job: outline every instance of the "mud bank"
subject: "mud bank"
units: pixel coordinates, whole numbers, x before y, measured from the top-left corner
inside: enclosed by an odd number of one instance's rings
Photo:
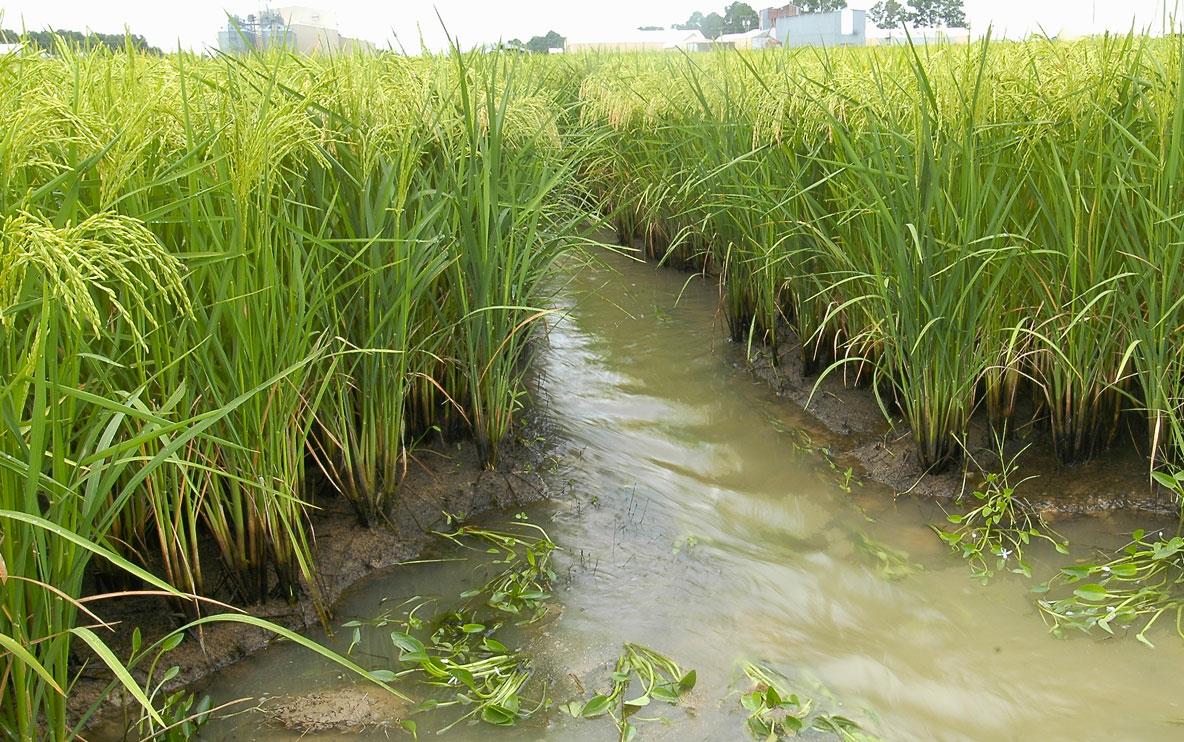
[[[437,539],[430,531],[447,528],[446,513],[462,521],[487,511],[519,507],[547,496],[546,469],[551,456],[533,423],[507,449],[497,470],[483,469],[473,443],[437,444],[417,450],[409,459],[386,525],[372,529],[361,526],[351,505],[342,497],[322,496],[311,519],[319,577],[319,591],[325,605],[332,606],[345,590],[373,572],[416,558]],[[211,624],[190,635],[161,661],[158,673],[175,664],[181,671],[165,687],[169,689],[193,686],[212,674],[265,648],[275,639],[271,632],[237,623]],[[156,597],[132,597],[109,602],[98,614],[116,627],[116,633],[103,636],[119,658],[130,655],[132,630],[138,626],[147,644],[164,636],[186,622],[173,606]],[[76,719],[97,703],[99,710],[87,726],[89,739],[120,739],[126,724],[125,711],[135,718],[134,701],[120,690],[109,693],[111,676],[90,661],[70,698]],[[262,604],[246,606],[245,611],[291,630],[302,631],[321,621],[308,590],[296,605],[276,597]],[[143,673],[133,672],[139,681]]]
[[[984,472],[1000,472],[1002,463],[986,418],[981,412],[974,416],[963,462],[942,473],[927,473],[918,463],[912,440],[912,431],[903,419],[895,415],[890,423],[886,421],[871,389],[845,385],[840,370],[822,380],[806,375],[799,340],[790,328],[783,327],[775,358],[772,347],[754,347],[747,366],[756,378],[770,386],[777,395],[808,411],[832,436],[825,443],[842,466],[853,466],[866,478],[903,493],[947,500],[971,491]],[[1019,426],[1007,442],[1003,454],[1006,459],[1019,455],[1014,482],[1033,476],[1016,491],[1038,509],[1048,514],[1079,515],[1116,510],[1134,510],[1156,515],[1177,515],[1179,506],[1171,493],[1150,482],[1146,460],[1126,440],[1119,440],[1098,459],[1072,466],[1060,465],[1035,425]]]

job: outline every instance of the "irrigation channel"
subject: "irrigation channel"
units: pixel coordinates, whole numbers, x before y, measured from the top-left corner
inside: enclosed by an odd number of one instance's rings
[[[1051,637],[1029,590],[1065,559],[1048,548],[1036,556],[1033,581],[1009,573],[981,586],[927,526],[945,517],[932,501],[899,498],[871,483],[846,488],[824,457],[793,444],[807,436],[824,445],[829,433],[745,372],[741,351],[726,341],[715,317],[717,297],[707,282],[614,257],[607,268],[580,271],[562,294],[571,311],[550,326],[548,348],[538,360],[542,399],[564,452],[563,475],[573,483],[564,495],[526,510],[558,545],[555,615],[522,630],[520,638],[557,706],[579,691],[604,686],[624,641],[646,644],[698,674],[685,707],[651,706],[638,716],[664,716],[667,722],[638,722],[639,739],[745,739],[741,662],[756,659],[785,674],[803,695],[885,739],[1178,739],[1184,719],[1178,674],[1184,650],[1170,626],[1156,627],[1156,649],[1145,649],[1132,638]],[[325,691],[367,692],[336,668],[291,645],[279,644],[215,676],[206,689],[215,704],[243,696],[276,700]],[[374,618],[415,595],[457,596],[482,574],[471,559],[398,566],[360,582],[338,604],[335,624]],[[616,739],[617,731],[608,717],[588,720],[551,710],[507,730],[476,723],[455,726],[445,739]],[[1059,522],[1076,555],[1117,547],[1147,519],[1112,514]],[[257,710],[213,721],[201,733],[211,740],[318,738],[279,727]],[[363,642],[352,655],[367,667],[398,667],[395,648],[384,640]],[[439,710],[414,716],[421,737],[458,716]],[[887,566],[866,543],[908,553],[908,562]],[[333,637],[315,636],[344,652],[352,632],[340,629]],[[398,737],[399,728],[371,728],[358,738]],[[493,513],[484,520],[491,528],[512,521],[516,513]],[[441,560],[466,555],[456,549],[441,549]]]

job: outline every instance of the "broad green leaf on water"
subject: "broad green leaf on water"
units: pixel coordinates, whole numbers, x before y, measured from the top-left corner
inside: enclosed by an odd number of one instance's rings
[[[625,701],[623,705],[632,706],[639,708],[649,705],[650,701],[650,697],[644,693],[643,695],[633,699]]]
[[[485,637],[483,641],[485,648],[492,652],[501,653],[507,653],[509,650],[504,644],[490,637]]]
[[[412,661],[419,661],[427,658],[425,648],[422,642],[406,633],[396,631],[392,631],[390,635],[393,643],[401,650],[401,659]]]
[[[463,668],[457,667],[450,668],[450,674],[470,689],[476,692],[477,690],[474,678],[471,672]]]
[[[482,711],[482,720],[488,723],[499,726],[513,726],[517,719],[517,715],[505,708],[495,705],[488,705]]]
[[[597,717],[603,715],[608,712],[611,706],[611,699],[604,695],[597,695],[585,703],[581,711],[581,716],[588,719]]]
[[[766,689],[764,702],[767,707],[774,708],[780,706],[782,701],[774,686],[771,686]]]
[[[1084,600],[1098,602],[1106,599],[1108,593],[1105,587],[1096,583],[1092,583],[1080,586],[1074,590],[1074,595]]]
[[[697,680],[696,671],[692,669],[685,674],[679,681],[679,689],[680,693],[686,693],[690,691],[695,687]]]

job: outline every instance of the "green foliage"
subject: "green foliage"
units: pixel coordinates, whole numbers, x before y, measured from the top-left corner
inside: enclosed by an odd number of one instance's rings
[[[740,703],[749,714],[746,725],[752,738],[761,742],[773,742],[796,737],[806,730],[832,734],[835,738],[849,742],[876,742],[877,738],[863,730],[858,723],[846,717],[817,710],[815,700],[792,691],[790,681],[778,672],[764,665],[750,662],[744,665],[743,670],[752,688],[740,695]]]
[[[472,719],[497,726],[511,726],[547,707],[545,687],[536,701],[523,700],[534,674],[530,656],[522,649],[511,649],[498,638],[505,620],[524,626],[541,620],[547,614],[554,574],[549,563],[556,546],[539,527],[524,522],[511,531],[496,531],[468,526],[441,536],[469,550],[495,555],[487,563],[498,571],[481,586],[461,593],[459,606],[448,608],[429,618],[422,617],[433,601],[411,598],[401,617],[381,616],[369,621],[349,621],[343,626],[354,631],[351,649],[363,641],[363,630],[377,630],[396,625],[389,638],[399,651],[400,670],[374,670],[379,677],[416,677],[425,688],[442,690],[417,706],[423,712],[470,705],[471,709],[444,728]]]
[[[131,656],[126,663],[127,668],[133,668],[143,659],[151,659],[143,684],[152,706],[140,709],[140,716],[132,723],[127,725],[127,729],[134,729],[141,739],[160,739],[169,742],[178,742],[194,738],[200,729],[210,719],[210,702],[208,696],[197,700],[194,694],[185,690],[167,690],[167,685],[179,674],[181,667],[171,665],[158,675],[159,664],[164,655],[176,648],[184,638],[184,634],[173,634],[157,647],[144,650],[141,633],[137,627],[133,633]],[[148,708],[155,708],[159,713],[160,724],[153,714],[148,713]]]
[[[725,8],[723,29],[723,33],[740,33],[752,30],[759,26],[759,15],[750,5],[740,2],[733,2]]]
[[[618,739],[622,742],[633,740],[637,734],[636,722],[643,718],[637,715],[654,704],[676,706],[693,690],[696,683],[696,672],[683,670],[670,658],[650,648],[627,642],[613,667],[610,689],[583,701],[572,701],[560,707],[575,718],[594,719],[607,715],[613,720],[618,730]]]
[[[714,39],[724,34],[741,33],[757,28],[759,24],[759,15],[750,5],[740,2],[734,2],[725,7],[723,14],[712,12],[705,15],[701,12],[695,11],[684,24],[676,24],[674,28],[685,30],[700,30],[708,39]]]
[[[605,134],[585,171],[624,240],[641,239],[650,258],[711,271],[718,278],[723,313],[734,341],[776,347],[790,337],[799,341],[805,373],[871,388],[888,420],[908,424],[921,466],[934,471],[957,465],[972,416],[980,408],[1001,432],[1022,405],[1031,407],[1061,462],[1070,463],[1101,455],[1116,437],[1124,411],[1147,421],[1140,443],[1156,470],[1184,463],[1184,361],[1179,340],[1184,322],[1184,220],[1179,187],[1184,115],[1177,91],[1183,72],[1178,37],[1155,39],[1133,35],[1071,43],[995,44],[839,50],[825,56],[806,51],[686,59],[606,60],[584,83],[582,115]]]
[[[541,36],[533,36],[523,45],[526,50],[537,53],[547,53],[549,49],[556,48],[563,48],[566,42],[566,38],[552,30]]]
[[[1065,567],[1038,591],[1044,593],[1069,593],[1059,598],[1050,597],[1037,601],[1042,613],[1054,634],[1062,637],[1072,628],[1089,634],[1097,628],[1113,636],[1117,629],[1137,628],[1136,639],[1149,646],[1153,645],[1147,634],[1161,617],[1174,615],[1176,632],[1184,639],[1184,537],[1165,538],[1160,534],[1149,535],[1140,529],[1133,534],[1131,542],[1107,560]]]
[[[135,51],[160,56],[161,49],[149,45],[143,36],[136,34],[106,34],[89,31],[85,33],[68,30],[25,31],[21,32],[0,28],[0,43],[24,43],[33,48],[46,52],[54,52],[62,45],[83,50],[91,50],[104,49],[110,51],[122,51],[129,48]]]
[[[800,13],[825,13],[843,9],[848,7],[847,0],[802,0],[794,4],[799,8]]]
[[[190,593],[253,603],[274,596],[319,600],[309,509],[315,496],[306,467],[315,465],[369,524],[382,522],[412,447],[426,435],[472,436],[492,467],[523,399],[529,332],[541,315],[548,267],[571,242],[585,209],[574,179],[578,137],[567,152],[558,126],[574,96],[565,77],[519,56],[463,54],[417,60],[360,55],[305,59],[277,51],[240,57],[154,56],[131,48],[79,50],[57,43],[53,57],[22,53],[0,59],[0,379],[0,566],[7,581],[0,599],[0,736],[67,738],[72,643],[82,640],[145,708],[157,731],[188,702],[160,688],[140,689],[79,611],[87,578],[129,588],[147,574],[180,610],[198,615]],[[531,596],[517,594],[504,605],[529,610]]]
[[[950,549],[968,562],[972,575],[985,584],[1000,570],[1031,577],[1031,569],[1024,556],[1024,551],[1035,541],[1045,541],[1062,554],[1068,554],[1068,542],[1048,526],[1038,512],[1016,494],[1016,488],[1024,482],[1011,484],[1010,478],[1015,468],[1015,459],[1005,462],[1001,473],[988,473],[973,493],[972,508],[965,513],[948,515],[947,521],[955,527],[930,526]]]
[[[889,0],[879,0],[869,11],[869,18],[878,26],[885,29],[895,29],[906,25],[919,28],[936,27],[962,28],[967,26],[964,8],[964,0]]]

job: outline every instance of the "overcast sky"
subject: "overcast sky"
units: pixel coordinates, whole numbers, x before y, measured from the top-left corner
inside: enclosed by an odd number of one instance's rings
[[[681,22],[693,11],[719,10],[725,0],[597,0],[593,2],[570,2],[566,0],[481,1],[461,0],[387,0],[381,3],[358,0],[287,2],[270,2],[271,7],[298,4],[335,10],[342,34],[360,37],[385,46],[397,37],[408,51],[419,50],[420,29],[429,48],[440,49],[445,44],[437,10],[452,34],[459,37],[464,46],[518,37],[524,40],[552,29],[564,35],[611,35],[614,30]],[[3,27],[39,30],[49,27],[120,34],[125,25],[155,45],[169,50],[179,46],[197,50],[214,45],[227,11],[245,16],[268,4],[255,0],[84,0],[33,0],[14,2],[0,0]],[[1021,36],[1042,28],[1050,33],[1082,34],[1104,30],[1125,31],[1132,27],[1160,30],[1180,0],[965,0],[967,15],[973,29],[980,33],[990,26],[1011,36]],[[850,0],[851,7],[869,7],[874,0]],[[759,9],[763,3],[749,3]]]

